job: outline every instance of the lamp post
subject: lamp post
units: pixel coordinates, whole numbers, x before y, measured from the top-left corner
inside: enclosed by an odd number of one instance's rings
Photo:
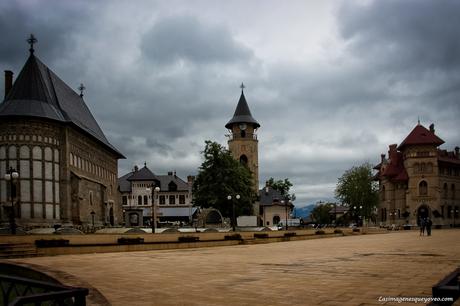
[[[232,196],[228,194],[227,199],[232,202],[232,227],[234,232],[235,232],[236,225],[235,214],[235,205],[234,201],[232,201]],[[240,199],[240,195],[238,194],[235,195],[236,200],[238,200]]]
[[[289,199],[287,196],[284,201],[282,199],[281,203],[283,204],[284,202],[285,208],[285,224],[286,222],[285,226],[286,232],[288,229],[288,211]]]
[[[11,233],[14,235],[16,234],[15,212],[14,202],[14,198],[16,197],[16,189],[14,185],[16,181],[17,181],[19,177],[19,173],[14,169],[11,166],[10,168],[7,172],[4,177],[6,181],[10,183],[10,187],[11,207],[11,211],[9,216]]]
[[[458,209],[455,208],[451,210],[451,212],[453,215],[453,228],[457,227],[456,226],[455,222],[456,214],[458,213]]]
[[[151,224],[152,234],[155,234],[156,224],[157,222],[156,205],[155,197],[158,192],[160,191],[160,187],[156,186],[156,188],[154,184],[151,185],[152,197],[151,218]],[[146,189],[149,190],[149,189],[150,188]]]

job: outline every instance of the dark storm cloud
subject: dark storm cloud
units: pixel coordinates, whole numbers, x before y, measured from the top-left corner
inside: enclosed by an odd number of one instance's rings
[[[227,28],[221,25],[206,25],[200,22],[197,18],[190,16],[172,16],[158,21],[144,36],[142,40],[141,47],[143,53],[145,57],[153,61],[165,64],[173,62],[177,60],[188,60],[193,62],[204,63],[243,61],[251,57],[252,53],[249,49],[234,40],[231,34]]]
[[[0,26],[2,34],[2,38],[0,41],[0,62],[16,65],[23,62],[28,49],[26,40],[31,32],[39,39],[39,48],[41,57],[47,59],[52,59],[56,57],[61,57],[63,52],[70,47],[71,33],[77,29],[79,24],[83,23],[87,17],[87,6],[81,1],[68,2],[56,1],[47,1],[45,6],[43,2],[27,1],[5,1],[0,4]]]
[[[356,53],[358,57],[364,57],[374,64],[378,64],[380,69],[391,69],[404,70],[415,73],[433,70],[448,72],[456,70],[460,67],[460,41],[459,37],[460,19],[457,14],[460,10],[460,2],[452,0],[442,1],[427,1],[411,0],[405,1],[390,0],[386,1],[373,1],[369,4],[362,5],[347,1],[343,5],[338,16],[340,23],[340,34],[351,43],[352,51]]]

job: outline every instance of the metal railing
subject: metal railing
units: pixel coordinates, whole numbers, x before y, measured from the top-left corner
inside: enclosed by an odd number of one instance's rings
[[[224,135],[230,140],[237,139],[250,139],[257,140],[257,134],[253,133],[249,133],[245,134],[245,137],[241,137],[241,135],[237,133],[232,133],[234,134],[228,134]]]
[[[63,305],[86,306],[86,297],[88,294],[88,289],[84,288],[73,287],[60,285],[47,282],[39,281],[21,277],[16,277],[0,274],[0,305],[16,306],[29,304],[27,305]]]

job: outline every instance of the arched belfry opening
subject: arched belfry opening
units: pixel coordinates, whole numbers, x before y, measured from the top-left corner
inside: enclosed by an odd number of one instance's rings
[[[247,156],[243,154],[243,155],[240,156],[240,164],[246,167],[248,167],[248,160]]]

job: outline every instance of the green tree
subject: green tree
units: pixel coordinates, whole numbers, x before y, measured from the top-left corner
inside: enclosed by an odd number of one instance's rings
[[[276,180],[272,177],[270,177],[270,178],[267,182],[268,186],[272,187],[275,190],[279,191],[282,197],[284,198],[288,197],[290,201],[295,201],[296,197],[294,193],[290,193],[290,188],[294,185],[289,181],[288,177],[283,180]]]
[[[368,162],[361,165],[353,167],[345,172],[339,179],[335,191],[335,195],[343,204],[348,206],[351,212],[355,217],[362,216],[369,219],[373,214],[374,210],[378,203],[378,188],[376,184],[373,180],[372,167]]]
[[[313,221],[319,224],[330,224],[332,220],[331,219],[330,212],[332,208],[333,210],[333,204],[329,203],[319,203],[321,204],[317,204],[311,213],[311,217]]]
[[[193,187],[194,205],[202,207],[212,207],[217,209],[226,217],[232,217],[232,200],[235,205],[235,216],[253,214],[253,207],[252,203],[255,198],[252,176],[248,168],[242,165],[232,157],[229,151],[219,144],[208,140],[205,143],[205,148],[202,152],[204,160],[200,167]],[[235,196],[240,194],[240,199],[236,201]],[[231,202],[227,198],[228,194],[232,196]]]

